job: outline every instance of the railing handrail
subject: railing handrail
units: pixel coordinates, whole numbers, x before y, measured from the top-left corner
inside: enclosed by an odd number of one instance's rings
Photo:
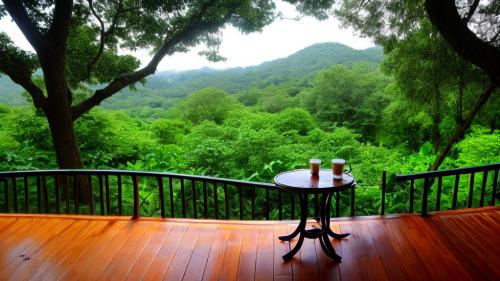
[[[467,174],[479,172],[500,169],[500,163],[494,163],[492,164],[488,164],[486,165],[469,167],[452,169],[432,171],[421,172],[412,174],[396,174],[395,177],[396,181],[400,182],[401,181],[405,181],[413,179],[422,179],[436,177],[440,177],[460,174]]]
[[[48,169],[46,170],[36,170],[14,171],[8,171],[0,172],[0,178],[5,177],[13,177],[36,176],[34,175],[43,176],[66,175],[72,175],[76,174],[83,175],[93,175],[97,176],[102,175],[119,175],[132,176],[167,177],[171,178],[201,181],[223,183],[235,185],[269,188],[275,187],[275,185],[271,183],[258,182],[239,180],[207,176],[201,176],[195,175],[164,172],[143,171],[129,170],[113,170],[115,169],[107,170],[83,169]]]
[[[416,180],[424,180],[421,202],[422,200],[421,215],[428,215],[428,198],[431,187],[437,178],[437,187],[436,210],[440,211],[441,205],[441,197],[443,181],[443,177],[450,176],[455,176],[455,181],[453,189],[452,202],[451,208],[454,209],[457,207],[457,196],[459,188],[460,175],[470,174],[469,186],[467,204],[467,208],[473,207],[474,177],[476,173],[483,173],[480,194],[479,206],[483,207],[485,203],[485,194],[488,177],[488,172],[494,172],[492,185],[490,205],[495,205],[496,197],[498,196],[497,189],[500,166],[500,163],[493,163],[493,164],[453,169],[434,171],[429,171],[411,174],[395,175],[395,182],[399,183],[410,181],[409,208],[409,212],[414,212],[414,202],[415,184]],[[385,206],[386,190],[387,186],[386,171],[383,171],[381,187],[381,215],[385,214]]]
[[[295,219],[295,195],[288,192],[285,199],[284,192],[271,183],[249,181],[216,177],[165,172],[125,170],[51,169],[0,172],[1,194],[4,212],[32,212],[34,206],[30,201],[37,202],[37,212],[51,213],[55,208],[55,213],[72,213],[79,214],[81,207],[91,215],[98,211],[103,215],[117,214],[124,215],[124,186],[134,194],[126,194],[128,201],[127,209],[133,206],[133,218],[139,218],[141,211],[141,206],[145,199],[140,196],[140,187],[145,181],[149,193],[145,198],[152,194],[156,197],[152,202],[163,217],[179,217],[180,211],[183,218],[190,217],[209,217],[229,219],[239,217],[239,219],[261,217],[268,220],[272,217],[282,220],[287,212],[291,220]],[[335,197],[335,216],[340,216],[340,196]],[[318,195],[314,195],[313,202],[315,216],[319,215]],[[351,189],[351,217],[355,212],[354,189]],[[168,216],[167,204],[171,212]]]

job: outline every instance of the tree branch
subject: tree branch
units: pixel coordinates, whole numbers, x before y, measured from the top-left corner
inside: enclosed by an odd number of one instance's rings
[[[480,0],[474,0],[474,1],[470,7],[468,13],[464,19],[466,23],[468,23],[474,14],[479,4]]]
[[[107,31],[105,31],[104,35],[106,37],[112,34],[115,28],[120,15],[120,14],[131,11],[137,9],[136,7],[133,7],[129,9],[123,9],[123,0],[120,0],[115,14],[110,25],[110,26]]]
[[[473,107],[467,115],[466,119],[460,124],[456,128],[454,133],[448,140],[446,145],[440,152],[434,163],[430,166],[428,170],[433,171],[437,170],[443,162],[450,151],[454,144],[463,139],[465,133],[470,127],[475,117],[480,110],[489,99],[492,95],[495,90],[498,86],[495,82],[491,82],[484,92],[480,95]]]
[[[500,81],[500,50],[479,38],[469,29],[460,16],[453,0],[425,0],[425,6],[428,16],[432,23],[438,30],[443,37],[460,56],[477,66],[487,73],[496,84]]]
[[[120,0],[115,14],[109,29],[106,32],[104,22],[94,9],[92,0],[88,0],[89,7],[91,11],[95,18],[99,21],[100,27],[100,35],[99,50],[93,58],[91,62],[87,66],[87,80],[91,75],[91,71],[93,67],[101,57],[104,50],[106,38],[107,36],[111,35],[115,27],[120,13],[121,13],[123,0]]]
[[[43,94],[42,90],[34,84],[31,78],[31,69],[27,65],[20,61],[0,51],[0,71],[6,74],[10,77],[12,81],[21,86],[29,93],[32,98],[35,107],[41,109],[45,112],[47,108],[47,101]]]
[[[148,65],[143,68],[131,73],[124,74],[116,78],[104,88],[95,91],[93,95],[80,103],[72,107],[73,120],[75,120],[83,114],[99,104],[103,101],[129,85],[135,83],[149,75],[154,74],[158,65],[165,56],[172,53],[176,45],[183,42],[191,40],[197,37],[202,33],[207,30],[218,28],[225,24],[232,14],[235,8],[230,10],[222,19],[215,21],[202,21],[203,15],[207,10],[211,3],[209,0],[196,14],[191,16],[191,20],[188,20],[189,24],[179,31],[173,34],[170,38],[167,36],[162,46],[153,57],[148,64]]]
[[[23,33],[26,38],[33,47],[38,53],[44,47],[45,39],[43,35],[36,24],[29,16],[23,4],[22,4],[17,0],[3,0],[4,5],[7,11],[20,29]]]
[[[497,39],[500,35],[500,28],[497,33],[491,38],[489,42],[493,44]]]
[[[93,6],[93,2],[92,0],[88,0],[89,8],[91,12],[98,21],[100,26],[100,40],[98,53],[96,54],[92,60],[87,66],[87,78],[90,78],[92,68],[98,60],[102,54],[104,49],[105,26],[103,21],[100,17],[95,10]]]
[[[149,75],[154,74],[158,65],[165,56],[171,52],[171,51],[176,45],[192,35],[198,35],[203,31],[204,31],[207,25],[202,22],[200,22],[178,33],[169,40],[165,42],[161,49],[157,52],[148,64],[148,65],[141,69],[134,72],[122,75],[116,78],[106,87],[96,91],[92,96],[73,107],[73,119],[75,120],[95,106],[99,105],[104,100],[131,84],[135,83]]]

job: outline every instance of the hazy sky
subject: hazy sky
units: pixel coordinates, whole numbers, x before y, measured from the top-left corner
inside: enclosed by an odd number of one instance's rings
[[[227,58],[226,62],[212,63],[208,62],[204,57],[199,57],[198,52],[203,49],[199,46],[186,53],[180,53],[164,58],[157,70],[181,70],[196,69],[206,66],[214,68],[221,68],[256,65],[269,60],[285,57],[315,43],[330,42],[338,42],[356,49],[363,49],[374,46],[373,42],[369,39],[356,36],[352,29],[341,28],[337,20],[331,19],[324,21],[319,21],[311,17],[303,17],[299,21],[291,20],[278,20],[264,28],[262,32],[244,35],[234,28],[229,26],[223,30],[223,41],[220,47],[220,54]],[[0,30],[8,33],[16,44],[24,49],[33,50],[15,24],[10,19],[4,18],[0,23]],[[278,1],[277,7],[287,18],[292,18],[298,15],[292,5]],[[147,50],[132,53],[141,59],[144,64],[148,62],[150,56]]]

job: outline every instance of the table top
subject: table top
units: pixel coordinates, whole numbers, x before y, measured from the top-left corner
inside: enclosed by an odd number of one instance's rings
[[[350,174],[344,173],[342,179],[336,180],[333,179],[333,174],[331,169],[321,169],[318,176],[312,176],[309,169],[301,169],[284,172],[279,174],[274,178],[274,182],[278,188],[288,191],[310,193],[325,193],[346,190],[355,186],[355,178]]]

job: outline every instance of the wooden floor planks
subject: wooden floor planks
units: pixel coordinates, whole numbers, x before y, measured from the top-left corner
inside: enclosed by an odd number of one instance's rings
[[[319,240],[305,239],[303,247],[291,261],[283,262],[282,256],[296,245],[297,239],[287,242],[278,241],[277,236],[291,233],[297,226],[297,222],[252,222],[248,223],[213,221],[143,219],[135,221],[122,217],[0,215],[0,280],[221,280],[460,280],[500,280],[500,207],[436,213],[427,217],[408,215],[385,217],[368,217],[334,220],[331,226],[335,232],[348,232],[352,235],[341,241],[332,241],[337,253],[344,257],[341,263],[330,260],[322,251]],[[311,221],[307,226],[314,227],[315,222]]]

